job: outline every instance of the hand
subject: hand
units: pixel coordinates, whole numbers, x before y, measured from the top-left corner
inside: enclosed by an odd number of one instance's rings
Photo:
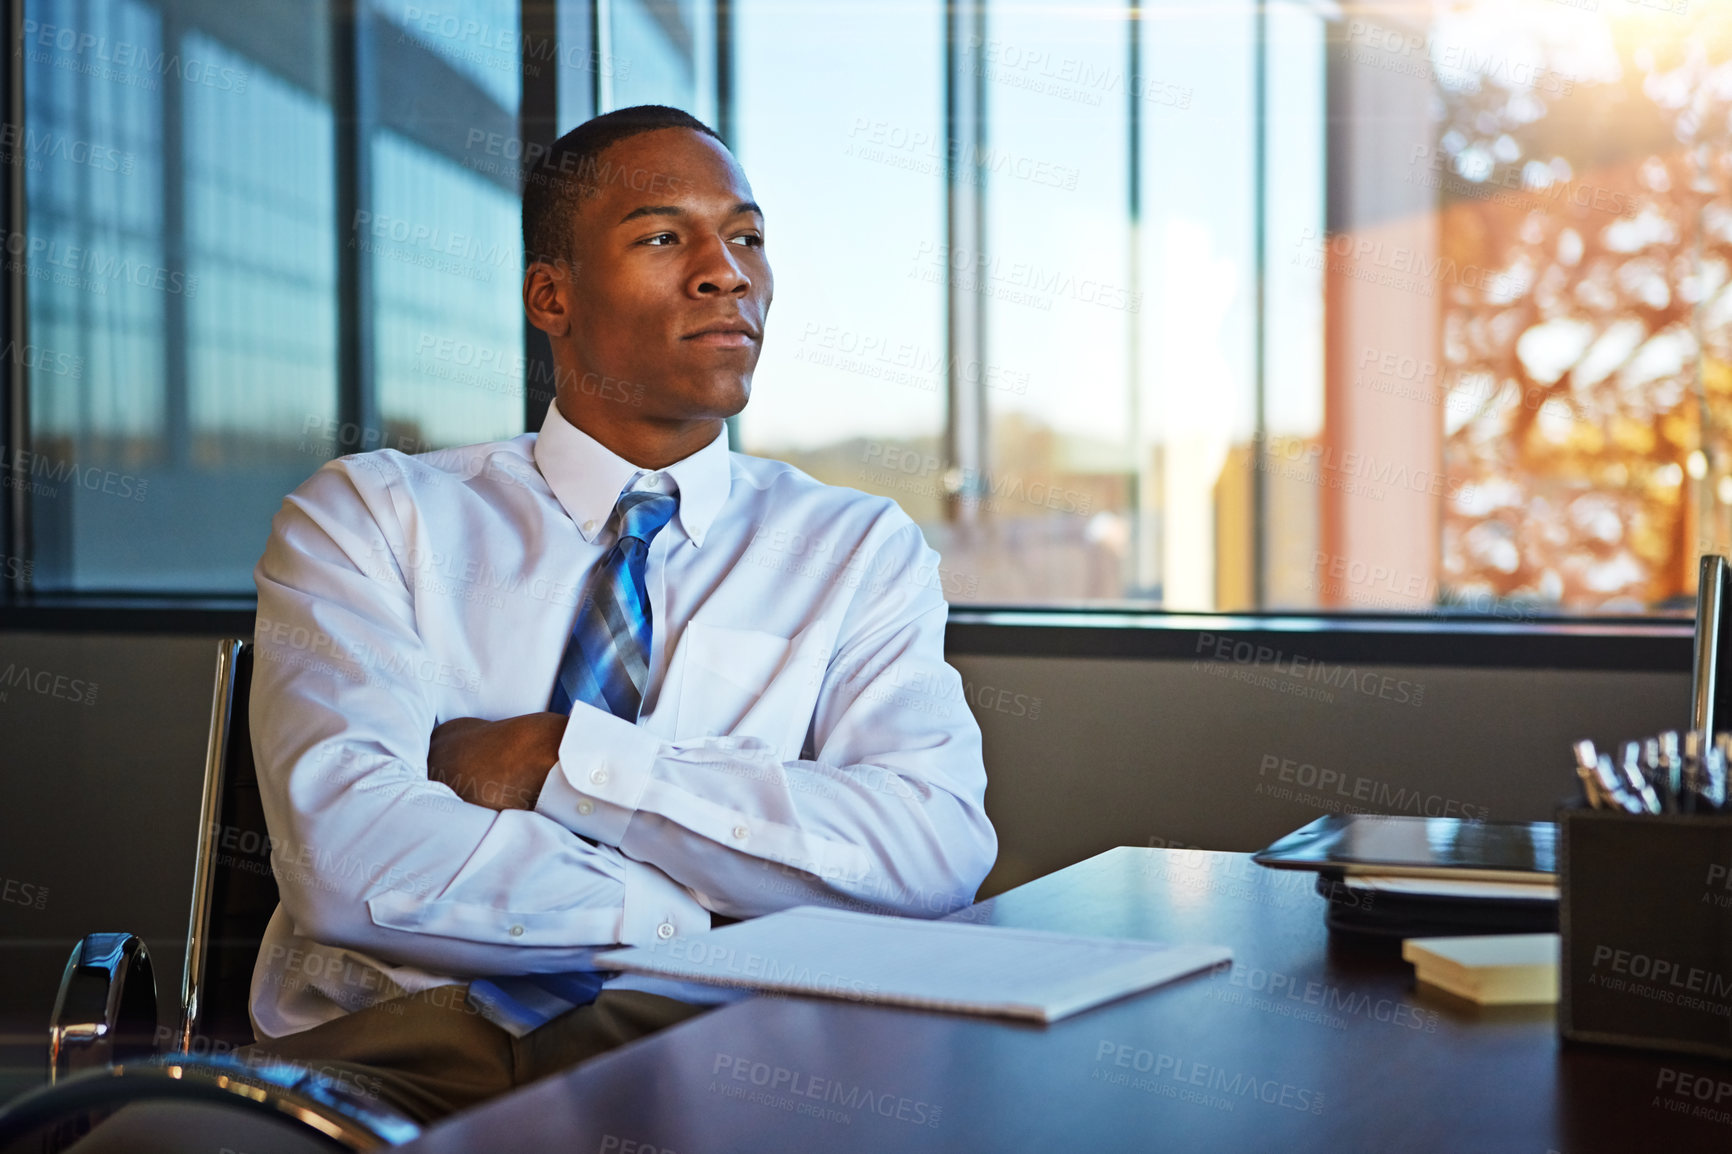
[[[560,713],[542,712],[491,722],[472,717],[452,719],[436,727],[431,736],[428,755],[429,778],[448,785],[465,802],[497,810],[533,809],[547,775],[558,759],[559,746],[568,718]]]

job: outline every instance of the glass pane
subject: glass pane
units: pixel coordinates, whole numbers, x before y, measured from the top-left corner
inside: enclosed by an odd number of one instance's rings
[[[596,0],[606,8],[612,52],[600,63],[604,110],[644,104],[661,104],[684,109],[714,128],[715,9],[713,0]]]
[[[605,76],[610,82],[616,71],[615,60],[600,50],[595,43],[591,3],[564,0],[556,7],[555,44],[551,50],[556,77],[557,123],[560,132],[568,131],[594,114],[597,85]],[[545,45],[525,45],[544,59],[550,51]],[[539,59],[533,62],[538,70],[546,66]]]
[[[738,154],[766,215],[766,241],[779,299],[772,312],[751,403],[739,421],[745,451],[792,462],[821,480],[891,496],[927,527],[939,522],[941,490],[935,461],[942,445],[946,364],[945,299],[938,279],[921,276],[944,241],[943,14],[939,0],[815,6],[790,0],[741,0],[736,5]]]
[[[1294,468],[1293,456],[1317,447],[1324,424],[1325,334],[1322,266],[1297,248],[1299,239],[1323,236],[1326,222],[1326,22],[1309,5],[1276,2],[1266,10],[1264,94],[1265,124],[1262,200],[1264,356],[1261,430],[1249,445],[1237,445],[1228,477],[1239,480],[1240,508],[1222,508],[1221,519],[1242,517],[1245,530],[1224,524],[1219,529],[1216,609],[1305,610],[1321,605],[1327,570],[1319,576],[1320,493],[1313,468]],[[1259,557],[1253,552],[1235,563],[1228,553],[1234,545],[1261,550],[1262,586],[1255,584]]]
[[[1347,21],[1334,48],[1340,71],[1342,180],[1376,195],[1336,207],[1324,246],[1331,320],[1330,403],[1322,449],[1325,504],[1318,559],[1330,569],[1326,605],[1526,615],[1690,609],[1699,552],[1732,546],[1732,343],[1727,340],[1732,262],[1731,31],[1723,5],[1518,5],[1478,0],[1448,7],[1420,26],[1386,18]]]
[[[1131,326],[1144,304],[1131,280],[1129,42],[1125,19],[1098,19],[1098,6],[1079,0],[1066,4],[1007,2],[989,6],[984,44],[973,46],[968,73],[981,72],[987,144],[978,159],[987,203],[984,244],[953,237],[948,263],[953,287],[978,296],[985,313],[986,469],[973,482],[976,524],[963,520],[930,534],[952,568],[979,577],[974,597],[999,603],[1120,599],[1125,593],[1124,559],[1130,533],[1132,449],[1128,436],[1135,410],[1130,378]]]
[[[1732,198],[1728,194],[1728,110],[1732,105],[1732,27],[1714,4],[1521,21],[1480,4],[1439,25],[1438,33],[1475,50],[1499,49],[1521,68],[1450,69],[1438,74],[1442,113],[1424,172],[1439,185],[1441,249],[1487,274],[1477,284],[1451,283],[1443,296],[1442,359],[1446,375],[1445,470],[1459,485],[1443,504],[1441,599],[1468,608],[1518,615],[1528,608],[1613,612],[1692,608],[1698,553],[1732,546],[1732,370],[1726,322],[1732,315]]]
[[[318,463],[301,450],[305,428],[335,418],[331,114],[321,85],[327,36],[323,4],[312,3],[252,14],[200,8],[201,18],[134,0],[31,0],[25,12],[29,222],[27,231],[31,521],[38,589],[247,590],[270,516],[286,493]]]
[[[335,390],[334,362],[336,343],[332,298],[335,282],[333,135],[330,112],[310,95],[264,73],[250,79],[247,105],[200,89],[189,89],[186,102],[185,171],[189,267],[200,289],[189,301],[188,411],[193,456],[202,463],[232,467],[284,449],[286,429],[299,435],[309,416],[327,416]],[[186,38],[189,50],[242,74],[247,63],[209,37],[194,33]],[[303,455],[286,463],[295,471],[309,468]]]
[[[376,375],[380,411],[388,445],[410,452],[509,437],[523,431],[523,315],[518,283],[522,257],[519,199],[515,195],[394,132],[379,131],[373,143],[375,225],[369,245],[373,267]]]
[[[409,0],[372,0],[374,10],[397,26],[391,37],[399,45],[411,39],[440,56],[445,62],[485,90],[492,100],[502,106],[515,108],[520,100],[521,89],[519,4],[512,0],[439,0],[431,4]]]
[[[369,125],[367,205],[356,232],[369,264],[373,330],[371,367],[380,429],[363,431],[364,443],[336,446],[343,452],[383,445],[409,452],[510,437],[524,430],[524,326],[519,286],[522,264],[517,134],[520,44],[517,0],[469,0],[436,13],[413,6],[380,3],[381,14],[400,23],[373,27],[384,42],[371,56],[384,70],[360,81],[370,87],[378,121]]]

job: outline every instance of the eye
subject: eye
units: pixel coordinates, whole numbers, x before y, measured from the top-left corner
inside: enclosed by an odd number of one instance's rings
[[[762,248],[764,243],[763,239],[760,234],[750,233],[733,238],[731,243],[739,244],[745,247]]]
[[[677,239],[676,234],[669,232],[663,232],[647,238],[640,243],[647,245],[660,246],[673,243]]]

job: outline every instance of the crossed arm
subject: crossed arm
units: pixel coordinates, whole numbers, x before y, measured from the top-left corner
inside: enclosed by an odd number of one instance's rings
[[[930,917],[967,904],[996,854],[996,839],[983,811],[979,734],[962,701],[960,679],[942,662],[943,600],[934,589],[902,590],[877,598],[839,630],[811,719],[815,759],[786,761],[759,742],[669,741],[585,704],[564,715],[536,712],[493,721],[466,715],[440,722],[442,657],[423,636],[414,593],[401,575],[380,570],[383,539],[400,535],[388,495],[364,493],[348,473],[328,468],[284,506],[259,569],[259,659],[254,674],[254,741],[285,911],[303,937],[452,976],[579,968],[587,948],[705,930],[711,913],[748,917],[805,902],[849,903]],[[908,679],[950,690],[946,724],[909,709]],[[885,545],[927,564],[931,555],[911,524]],[[540,697],[545,688],[525,686],[514,699]],[[307,636],[318,661],[294,641]]]
[[[429,779],[447,785],[463,802],[499,811],[510,809],[533,810],[549,771],[559,757],[559,747],[568,719],[564,714],[541,712],[491,722],[472,717],[451,719],[437,726],[431,735],[427,758]]]

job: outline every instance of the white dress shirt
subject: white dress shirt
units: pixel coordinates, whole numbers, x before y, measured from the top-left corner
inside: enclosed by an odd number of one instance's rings
[[[252,736],[280,898],[255,967],[250,1008],[260,1039],[281,1037],[397,995],[487,975],[583,969],[596,949],[707,932],[711,913],[743,918],[811,902],[930,917],[967,905],[996,856],[996,836],[984,812],[980,733],[941,649],[947,613],[934,551],[893,501],[819,483],[789,465],[728,452],[725,437],[661,472],[641,471],[550,410],[540,434],[410,457],[388,450],[332,460],[285,500],[255,573],[259,600],[251,710]],[[653,625],[649,679],[638,725],[579,702],[533,811],[469,805],[427,774],[431,730],[454,717],[502,719],[545,710],[589,574],[614,544],[613,506],[628,486],[678,493],[678,512],[651,544],[645,572]]]

